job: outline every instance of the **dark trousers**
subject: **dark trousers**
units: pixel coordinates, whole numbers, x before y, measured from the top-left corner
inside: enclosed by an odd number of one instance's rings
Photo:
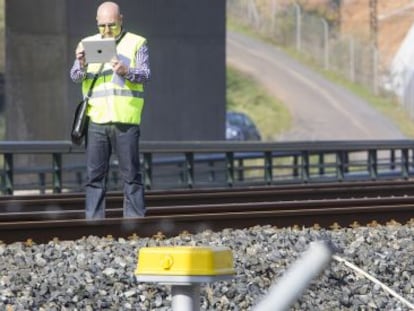
[[[90,122],[88,130],[86,153],[87,174],[86,195],[86,219],[98,219],[105,218],[105,197],[110,158],[113,148],[118,158],[120,173],[123,180],[123,189],[124,193],[123,212],[123,217],[144,217],[146,210],[144,200],[144,190],[141,178],[139,156],[139,143],[140,129],[138,125],[117,124],[98,124]]]

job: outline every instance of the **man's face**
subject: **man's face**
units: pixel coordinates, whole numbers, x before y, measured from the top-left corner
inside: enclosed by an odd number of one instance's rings
[[[122,16],[117,16],[119,15],[109,12],[103,12],[100,14],[98,14],[97,19],[97,24],[99,31],[103,38],[111,38],[115,37],[119,35],[121,31],[122,20]]]

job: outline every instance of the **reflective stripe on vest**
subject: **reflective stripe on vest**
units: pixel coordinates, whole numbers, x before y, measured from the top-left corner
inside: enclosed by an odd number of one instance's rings
[[[110,64],[106,63],[96,82],[89,100],[88,115],[93,122],[98,123],[102,123],[117,122],[131,124],[140,124],[141,120],[141,115],[144,104],[144,86],[140,83],[133,83],[119,76],[113,74],[112,68]],[[135,66],[136,51],[146,42],[145,38],[127,32],[117,46],[118,57],[131,67]],[[93,79],[101,64],[88,64],[87,73],[82,85],[83,94],[86,96]],[[93,37],[99,38],[99,34]]]
[[[143,98],[143,92],[130,90],[128,89],[107,89],[105,90],[97,91],[93,92],[90,98],[92,99],[94,98],[112,96],[110,95],[132,97]]]

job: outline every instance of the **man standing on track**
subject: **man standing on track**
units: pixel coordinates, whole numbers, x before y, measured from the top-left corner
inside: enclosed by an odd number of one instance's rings
[[[141,178],[139,156],[139,144],[141,116],[144,103],[144,85],[150,78],[149,56],[147,42],[144,37],[125,31],[123,27],[123,19],[119,7],[116,3],[108,1],[103,3],[98,7],[96,20],[99,32],[91,38],[115,38],[117,43],[117,56],[107,63],[103,64],[87,64],[85,60],[85,50],[80,42],[76,49],[76,59],[70,73],[71,79],[76,83],[82,83],[83,96],[87,96],[89,88],[93,85],[89,98],[89,105],[87,113],[90,121],[87,134],[86,155],[87,174],[86,195],[86,219],[100,219],[105,218],[105,199],[107,178],[112,148],[116,152],[119,162],[119,167],[124,183],[124,196],[123,213],[124,217],[141,217],[145,216],[144,190]],[[98,72],[95,84],[91,83]]]

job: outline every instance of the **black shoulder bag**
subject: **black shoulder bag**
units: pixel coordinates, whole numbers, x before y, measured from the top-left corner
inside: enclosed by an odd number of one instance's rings
[[[93,88],[103,68],[104,64],[101,64],[101,67],[95,75],[88,92],[86,97],[79,103],[75,111],[74,118],[72,126],[71,137],[72,143],[77,145],[81,145],[86,134],[88,127],[89,119],[86,113],[87,108],[89,99],[92,93]]]

